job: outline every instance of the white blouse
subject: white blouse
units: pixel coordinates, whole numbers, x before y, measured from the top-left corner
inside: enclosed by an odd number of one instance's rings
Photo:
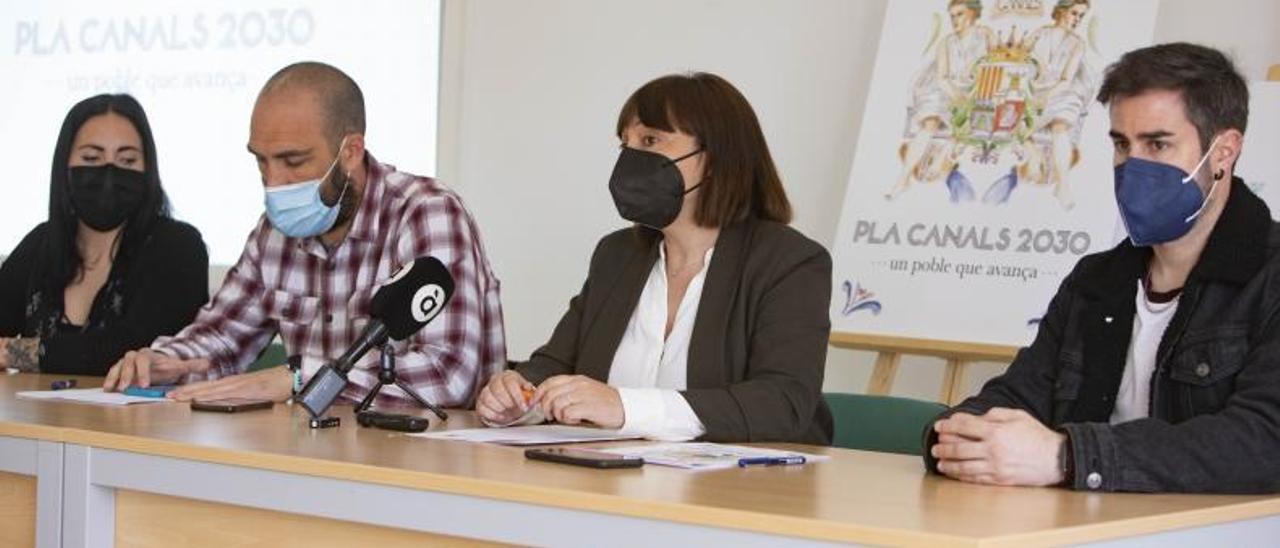
[[[613,359],[607,384],[618,388],[624,411],[623,432],[655,440],[682,441],[693,439],[705,433],[705,427],[679,391],[686,389],[688,350],[706,276],[714,248],[706,252],[702,268],[691,281],[679,305],[670,335],[664,338],[667,315],[667,277],[665,267],[665,241],[659,245],[659,257],[653,266],[642,293]]]

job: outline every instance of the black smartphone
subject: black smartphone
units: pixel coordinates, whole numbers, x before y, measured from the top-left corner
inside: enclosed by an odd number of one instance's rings
[[[405,432],[423,432],[429,427],[429,420],[425,418],[403,414],[384,413],[375,411],[362,411],[356,416],[358,424],[364,427],[375,427],[390,430]]]
[[[630,468],[641,467],[645,461],[639,457],[624,456],[600,451],[570,448],[534,448],[525,450],[525,457],[530,459],[603,469]]]
[[[240,398],[229,398],[225,399],[194,401],[191,402],[190,407],[193,411],[204,411],[230,413],[266,409],[270,409],[275,403],[269,400],[264,400]]]

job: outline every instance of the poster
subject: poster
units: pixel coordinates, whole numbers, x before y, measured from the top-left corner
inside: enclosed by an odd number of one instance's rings
[[[170,2],[161,0],[43,0],[35,2],[9,2],[0,17],[0,65],[6,74],[21,75],[6,82],[4,101],[0,103],[0,150],[7,152],[12,180],[0,205],[0,254],[9,253],[29,230],[47,218],[51,159],[64,115],[77,101],[102,93],[129,93],[139,100],[147,114],[158,149],[154,159],[176,218],[199,228],[213,264],[230,265],[240,256],[247,235],[264,211],[261,176],[247,146],[251,111],[258,92],[269,76],[290,63],[309,59],[333,64],[348,73],[362,87],[366,100],[367,148],[379,159],[413,173],[429,175],[435,172],[436,106],[440,12],[438,1],[401,0],[357,3],[333,1],[243,0]]]
[[[1125,52],[1151,44],[1157,7],[1155,0],[917,0],[889,3],[834,248],[834,291],[831,314],[834,331],[1004,345],[1027,345],[1059,283],[1081,256],[1112,247],[1117,223],[1107,110],[1094,99],[1106,66]]]

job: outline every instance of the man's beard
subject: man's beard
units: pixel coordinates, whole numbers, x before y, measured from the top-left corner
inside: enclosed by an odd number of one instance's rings
[[[332,192],[338,192],[341,197],[338,204],[339,210],[333,226],[336,228],[344,225],[354,217],[357,202],[356,189],[351,183],[349,176],[341,171],[335,170],[331,176],[331,180],[328,185]]]

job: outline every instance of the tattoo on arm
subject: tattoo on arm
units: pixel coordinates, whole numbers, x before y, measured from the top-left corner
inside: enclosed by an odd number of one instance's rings
[[[10,339],[5,346],[5,351],[8,367],[17,369],[24,372],[39,372],[39,358],[38,351],[40,339],[36,338],[23,338],[21,339]]]

